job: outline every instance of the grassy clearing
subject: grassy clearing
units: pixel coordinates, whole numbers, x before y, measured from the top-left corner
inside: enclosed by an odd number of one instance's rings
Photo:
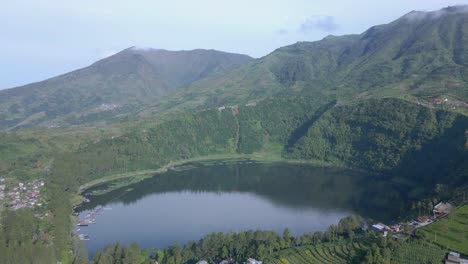
[[[464,205],[443,219],[424,228],[419,229],[416,236],[421,237],[433,242],[464,254],[468,256],[468,205]]]

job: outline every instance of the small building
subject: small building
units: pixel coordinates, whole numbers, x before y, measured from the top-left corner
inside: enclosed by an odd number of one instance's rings
[[[379,223],[372,225],[372,229],[375,231],[383,233],[387,230],[390,230],[390,228],[384,224],[382,223]]]
[[[393,232],[397,233],[401,231],[402,231],[402,226],[399,224],[393,224],[395,225],[391,225],[390,228],[392,231]]]
[[[224,106],[220,106],[222,107],[218,107],[218,111],[221,112],[227,108]]]
[[[460,254],[456,252],[449,252],[445,261],[446,264],[468,264],[468,260],[463,258],[461,258]]]
[[[259,261],[252,258],[251,258],[247,259],[247,260],[246,264],[262,264],[262,261]]]
[[[196,263],[197,264],[207,264],[209,263],[205,260],[201,260]]]
[[[257,105],[258,104],[254,101],[255,102],[250,102],[245,105],[247,107],[253,107]]]
[[[449,203],[445,203],[441,202],[436,205],[435,205],[433,210],[435,214],[448,214],[452,208],[453,206]]]
[[[428,216],[421,216],[417,218],[417,221],[422,224],[430,223],[432,222]]]

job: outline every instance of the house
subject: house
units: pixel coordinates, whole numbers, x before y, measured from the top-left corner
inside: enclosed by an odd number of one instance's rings
[[[468,260],[460,257],[460,254],[456,252],[449,252],[445,261],[446,264],[468,264]]]
[[[433,210],[435,214],[448,214],[452,208],[453,206],[449,203],[445,203],[441,202],[436,205],[435,205]]]
[[[432,223],[432,220],[427,216],[421,216],[417,218],[417,220],[420,224],[421,225],[426,225]]]
[[[399,224],[393,224],[395,225],[391,225],[390,228],[393,232],[397,233],[401,231],[402,231],[402,226]]]
[[[379,223],[372,225],[372,229],[375,231],[379,232],[384,233],[385,231],[390,229],[389,227],[382,223]]]
[[[259,261],[252,258],[248,258],[246,263],[249,264],[262,264],[262,261]]]

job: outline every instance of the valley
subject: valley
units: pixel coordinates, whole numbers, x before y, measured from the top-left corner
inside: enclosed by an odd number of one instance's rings
[[[466,7],[460,6],[429,12],[411,12],[388,24],[374,26],[360,34],[326,37],[320,41],[298,43],[280,48],[261,58],[212,50],[171,51],[159,49],[128,48],[84,68],[40,82],[0,91],[0,259],[1,263],[156,263],[163,264],[194,263],[257,263],[254,259],[275,264],[331,263],[441,263],[451,250],[466,254],[466,192],[468,184],[468,25]],[[453,209],[442,218],[430,217],[436,204],[453,204]],[[385,222],[381,231],[372,227]]]

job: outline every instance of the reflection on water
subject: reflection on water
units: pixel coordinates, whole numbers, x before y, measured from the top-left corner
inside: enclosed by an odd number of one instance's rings
[[[374,180],[374,176],[347,170],[278,163],[268,164],[246,162],[228,163],[220,163],[214,165],[192,164],[169,171],[99,196],[92,196],[88,193],[107,188],[108,183],[86,190],[91,201],[78,209],[82,216],[98,205],[112,208],[96,216],[97,224],[81,228],[81,232],[89,235],[92,239],[84,243],[92,255],[95,250],[113,242],[129,243],[137,242],[144,247],[165,247],[175,242],[184,243],[191,240],[196,240],[211,232],[224,232],[255,229],[283,231],[287,226],[296,236],[303,233],[325,230],[329,225],[337,223],[341,218],[353,212],[380,220],[387,220],[396,215],[403,206],[404,197],[400,194],[405,192],[388,183]]]

